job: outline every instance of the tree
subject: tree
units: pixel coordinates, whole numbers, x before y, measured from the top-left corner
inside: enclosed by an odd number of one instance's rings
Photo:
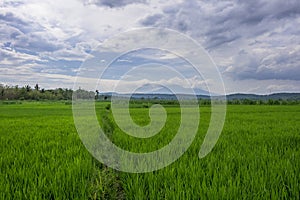
[[[268,99],[268,105],[273,105],[274,101],[272,99]]]
[[[100,91],[96,90],[96,94],[95,99],[97,100],[99,97],[99,92]]]
[[[26,85],[25,88],[27,92],[30,92],[31,88],[29,85]]]
[[[4,95],[4,88],[1,87],[1,97],[5,96]]]
[[[38,91],[39,89],[39,85],[37,83],[35,86],[35,90]]]

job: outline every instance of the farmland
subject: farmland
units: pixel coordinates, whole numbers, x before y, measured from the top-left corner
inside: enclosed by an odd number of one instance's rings
[[[200,199],[276,199],[280,198],[291,199],[300,199],[300,105],[230,105],[227,109],[227,115],[223,131],[218,142],[211,153],[202,159],[198,159],[198,153],[209,124],[210,106],[200,106],[200,126],[196,138],[185,154],[172,164],[158,171],[141,174],[126,173],[113,170],[104,166],[92,157],[81,142],[74,125],[71,104],[63,102],[22,102],[22,104],[8,104],[0,103],[0,199]],[[153,151],[162,147],[170,142],[175,135],[180,122],[180,110],[178,105],[167,105],[166,109],[168,114],[167,123],[160,133],[149,139],[135,139],[125,134],[115,125],[107,102],[97,102],[96,107],[99,121],[115,144],[124,149],[134,152],[146,152]],[[142,125],[149,124],[148,107],[136,105],[131,107],[131,116],[136,123]]]

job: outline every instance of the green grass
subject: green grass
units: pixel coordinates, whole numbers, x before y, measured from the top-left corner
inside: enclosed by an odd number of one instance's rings
[[[200,127],[195,140],[185,154],[170,166],[154,172],[142,174],[137,174],[117,172],[104,166],[98,162],[88,153],[77,135],[72,116],[71,106],[62,102],[24,102],[20,104],[0,104],[0,199],[119,199],[123,198],[130,199],[300,199],[300,105],[289,106],[243,105],[228,106],[225,125],[220,138],[212,152],[202,160],[197,157],[209,123],[210,107],[201,107],[201,116]],[[166,125],[160,133],[149,139],[135,139],[123,133],[114,123],[106,103],[97,103],[97,109],[99,120],[114,143],[123,148],[135,152],[146,152],[155,150],[164,146],[174,137],[180,122],[180,114],[179,109],[176,105],[167,107],[168,116]],[[131,114],[135,122],[141,125],[149,123],[148,108],[136,105],[131,108]]]

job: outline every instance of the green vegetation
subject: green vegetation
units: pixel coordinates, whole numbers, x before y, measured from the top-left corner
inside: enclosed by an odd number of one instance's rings
[[[119,184],[111,170],[101,165],[86,151],[77,134],[73,122],[71,106],[61,102],[25,102],[22,104],[0,104],[0,199],[6,200],[13,199],[98,199],[108,197],[120,197]]]
[[[198,153],[209,123],[210,111],[210,106],[200,106],[201,116],[199,131],[192,145],[182,157],[168,167],[151,173],[137,174],[118,172],[104,166],[91,157],[81,142],[77,134],[72,117],[71,104],[63,102],[23,102],[22,104],[14,103],[0,104],[0,199],[148,199],[300,199],[300,105],[229,105],[225,125],[220,138],[212,152],[206,158],[198,159]],[[148,152],[162,147],[172,140],[180,123],[180,110],[178,105],[166,105],[168,116],[167,123],[160,133],[149,139],[141,139],[133,138],[123,133],[114,123],[108,102],[97,102],[96,107],[100,123],[104,128],[105,132],[119,147],[135,152]],[[141,125],[145,125],[149,122],[148,109],[151,104],[141,102],[131,106],[131,114],[135,122]]]
[[[33,89],[30,85],[26,85],[22,87],[17,86],[19,85],[13,86],[5,86],[0,84],[0,100],[5,100],[9,101],[14,100],[33,100],[37,101],[42,100],[71,100],[72,98],[73,90],[69,89],[58,88],[56,89],[41,89],[37,83]],[[94,92],[91,92],[80,89],[76,90],[76,91],[79,97],[84,96],[94,97],[95,96]]]
[[[232,100],[228,100],[227,103],[227,104],[232,105],[293,105],[300,104],[300,101],[296,99],[267,99],[263,100],[247,99],[236,99]]]
[[[190,148],[178,161],[163,169],[152,173],[142,174],[122,174],[122,183],[128,199],[219,199],[277,199],[281,198],[290,199],[298,199],[300,192],[300,127],[299,123],[300,117],[300,106],[229,106],[227,118],[223,132],[219,141],[211,153],[201,161],[197,156],[209,123],[210,107],[201,107],[201,122],[198,136]],[[116,128],[115,133],[115,142],[123,148],[136,152],[144,152],[144,150],[153,150],[162,147],[171,140],[178,126],[179,118],[179,109],[175,107],[167,108],[170,117],[164,130],[152,139],[146,140],[131,139]],[[148,120],[145,109],[132,109],[132,115],[138,124],[146,124]]]
[[[85,99],[89,99],[94,98],[99,101],[103,102],[104,101],[110,102],[112,94],[108,93],[100,93],[99,90],[92,91],[88,91],[80,88],[74,91],[71,89],[64,88],[50,89],[41,89],[37,83],[34,87],[27,85],[21,87],[17,86],[12,86],[4,85],[0,84],[0,100],[7,101],[4,103],[12,103],[16,101],[31,100],[37,101],[58,100],[72,100],[72,94],[75,93],[78,98]],[[227,95],[227,104],[232,105],[293,105],[300,104],[300,93],[276,93],[278,94],[265,95],[243,94],[235,94]],[[142,103],[146,109],[150,104],[157,103],[167,105],[179,105],[175,95],[167,94],[133,94],[131,102],[133,105],[137,104],[138,106]],[[211,105],[210,97],[203,95],[197,96],[200,105]],[[190,95],[186,95],[186,97],[188,100]]]

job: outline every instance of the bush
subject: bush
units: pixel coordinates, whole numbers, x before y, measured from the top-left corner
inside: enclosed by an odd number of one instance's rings
[[[2,104],[9,105],[18,104],[22,104],[22,102],[14,101],[3,101]]]

